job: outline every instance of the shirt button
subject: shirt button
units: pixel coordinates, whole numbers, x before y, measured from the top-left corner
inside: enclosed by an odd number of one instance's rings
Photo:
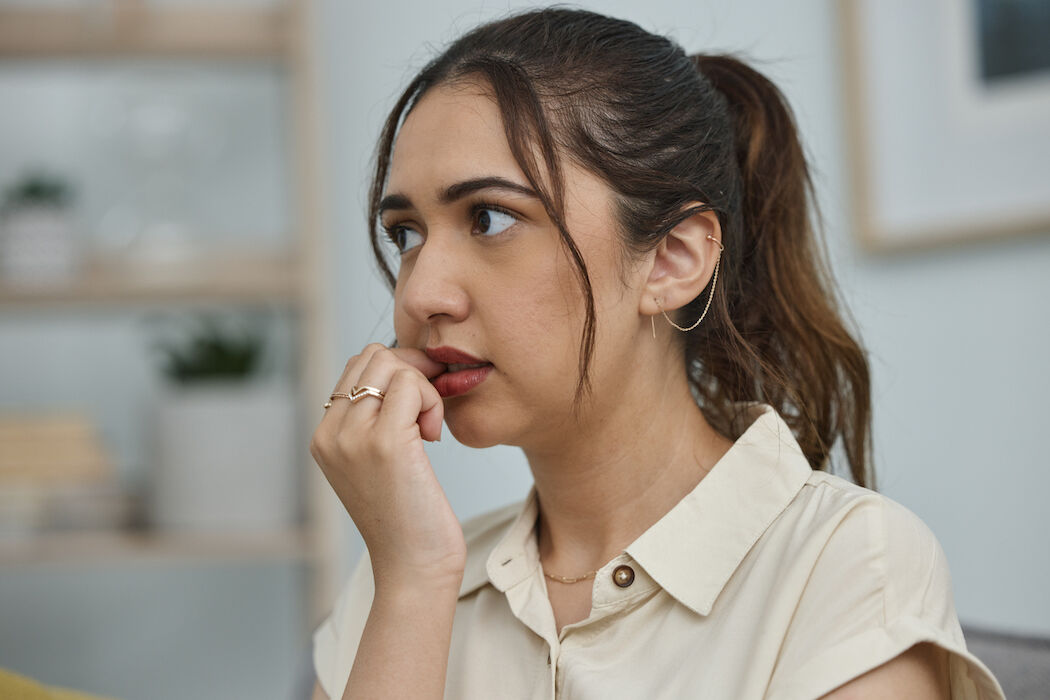
[[[613,572],[612,577],[615,584],[622,588],[627,588],[632,584],[635,578],[635,572],[630,566],[624,565],[619,565]]]

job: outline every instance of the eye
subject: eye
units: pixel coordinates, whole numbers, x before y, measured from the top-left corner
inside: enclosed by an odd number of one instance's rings
[[[517,223],[517,218],[501,208],[490,205],[479,205],[474,211],[474,232],[484,236],[493,236],[498,235]]]
[[[384,226],[383,229],[387,236],[402,254],[418,246],[423,242],[422,235],[416,231],[404,225],[396,225],[389,227]]]

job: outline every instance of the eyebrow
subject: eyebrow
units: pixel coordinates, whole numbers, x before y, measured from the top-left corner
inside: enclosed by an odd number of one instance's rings
[[[531,188],[498,176],[489,176],[462,181],[451,185],[439,194],[439,202],[444,205],[450,204],[470,194],[480,190],[497,189],[509,191],[535,198],[539,198],[537,193]],[[415,208],[410,199],[402,194],[395,193],[386,196],[380,201],[378,212],[380,216],[387,210],[407,210]]]

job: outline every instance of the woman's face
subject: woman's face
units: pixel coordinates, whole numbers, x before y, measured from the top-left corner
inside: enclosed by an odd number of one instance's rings
[[[430,349],[449,346],[493,365],[482,381],[467,391],[444,399],[446,422],[457,439],[470,446],[558,444],[561,434],[573,429],[572,408],[578,377],[578,358],[585,313],[584,294],[563,243],[510,152],[497,105],[477,84],[433,87],[406,118],[394,146],[381,220],[402,251],[395,292],[395,329],[399,346]],[[597,325],[596,348],[589,373],[595,389],[593,406],[610,399],[608,386],[631,370],[632,349],[638,330],[638,295],[624,285],[620,270],[621,253],[612,212],[612,192],[599,178],[565,163],[566,224],[587,263],[595,296]],[[585,403],[582,420],[595,419]]]

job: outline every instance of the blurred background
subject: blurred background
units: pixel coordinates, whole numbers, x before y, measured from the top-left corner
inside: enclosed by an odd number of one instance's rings
[[[476,24],[527,4],[456,0],[400,0],[371,4],[321,0],[226,0],[188,5],[184,0],[0,0],[0,667],[52,684],[122,698],[307,698],[313,681],[310,638],[364,547],[309,455],[307,443],[345,361],[368,342],[392,340],[391,300],[375,271],[364,229],[368,163],[381,122],[404,84],[441,46]],[[876,486],[923,518],[940,540],[952,569],[956,606],[971,648],[994,670],[1010,698],[1045,697],[1050,651],[1050,551],[1045,542],[1050,471],[1043,446],[1049,392],[1050,210],[1050,11],[1042,0],[796,0],[652,0],[645,2],[581,3],[676,38],[689,52],[738,52],[772,78],[792,102],[811,163],[833,268],[873,364]],[[468,450],[449,438],[427,450],[461,519],[523,498],[532,479],[517,449]]]

